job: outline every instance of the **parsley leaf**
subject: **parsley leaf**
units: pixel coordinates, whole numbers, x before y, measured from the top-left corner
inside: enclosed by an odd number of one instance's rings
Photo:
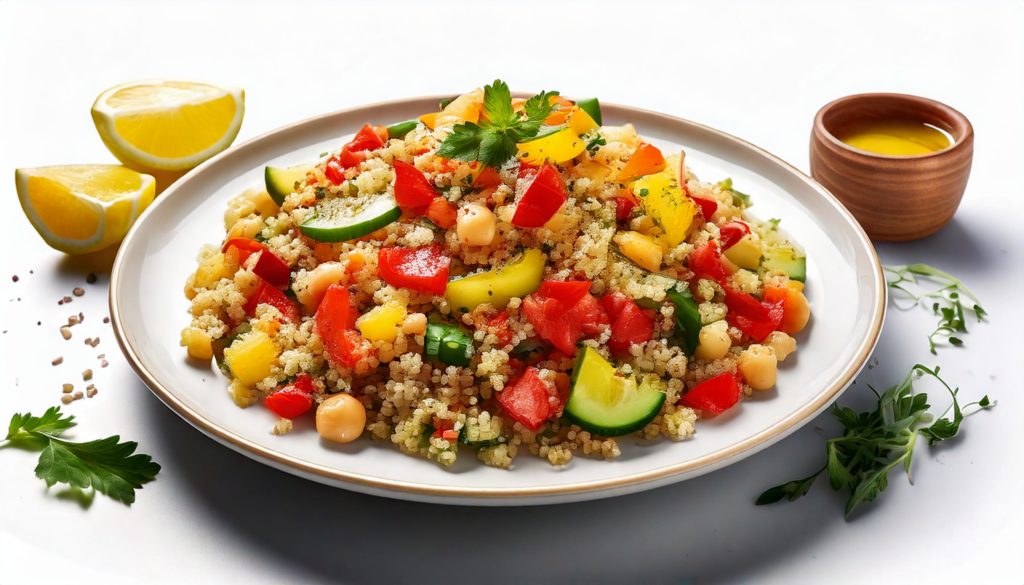
[[[41,451],[35,471],[36,476],[45,481],[48,487],[58,483],[64,483],[81,490],[91,488],[116,500],[130,505],[135,499],[135,490],[141,489],[143,484],[153,480],[160,470],[160,465],[152,461],[150,455],[135,453],[137,442],[120,442],[120,437],[116,435],[98,440],[80,443],[70,441],[61,437],[62,433],[76,425],[73,415],[61,415],[59,407],[50,407],[40,418],[27,413],[13,415],[5,439],[10,445],[22,448]]]
[[[757,506],[786,500],[793,501],[805,495],[820,475],[826,472],[833,490],[849,492],[844,512],[847,517],[861,504],[873,501],[888,487],[888,474],[901,465],[909,480],[914,449],[919,434],[928,439],[928,445],[955,437],[964,418],[980,410],[991,408],[995,404],[986,396],[976,402],[961,406],[958,400],[958,388],[952,388],[940,376],[938,367],[932,369],[916,364],[902,381],[878,396],[877,406],[874,411],[857,412],[847,407],[833,406],[830,410],[844,429],[843,435],[826,441],[826,464],[809,477],[784,483],[766,490],[756,499]],[[926,374],[939,381],[952,397],[952,405],[933,423],[927,394],[914,392],[913,380]]]
[[[525,102],[522,115],[514,110],[510,91],[506,83],[499,79],[484,87],[483,110],[479,123],[465,122],[454,126],[452,132],[442,142],[437,151],[438,156],[467,162],[478,161],[488,166],[497,168],[513,157],[517,151],[516,144],[537,136],[545,118],[549,115],[552,108],[550,98],[558,92],[541,92]]]
[[[892,276],[887,279],[887,285],[897,294],[893,297],[898,309],[907,310],[916,306],[926,306],[930,301],[933,314],[939,317],[938,325],[928,336],[929,349],[932,354],[936,354],[937,340],[945,337],[952,346],[963,346],[963,339],[957,335],[967,333],[964,305],[964,296],[971,302],[970,308],[979,323],[989,314],[982,307],[978,299],[961,280],[941,270],[923,263],[896,266],[883,266],[885,272]],[[922,281],[928,281],[941,285],[936,290],[920,293],[915,291],[921,287]],[[898,302],[900,298],[911,301],[901,307]]]

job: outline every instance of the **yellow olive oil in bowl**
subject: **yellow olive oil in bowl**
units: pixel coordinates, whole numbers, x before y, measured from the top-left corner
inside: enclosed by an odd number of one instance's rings
[[[835,137],[848,145],[861,150],[889,156],[917,156],[944,150],[953,143],[946,132],[926,123],[906,119],[884,118],[873,119],[867,118],[848,123]]]

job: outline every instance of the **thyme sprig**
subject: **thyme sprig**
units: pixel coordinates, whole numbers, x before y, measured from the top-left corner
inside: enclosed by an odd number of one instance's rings
[[[960,279],[939,269],[923,263],[914,263],[903,265],[883,266],[887,276],[887,284],[900,298],[893,301],[899,309],[907,310],[917,306],[930,307],[934,315],[940,317],[937,326],[928,336],[929,349],[932,354],[936,354],[937,342],[944,338],[953,346],[963,346],[962,334],[967,332],[964,302],[968,302],[968,310],[973,312],[978,322],[982,322],[988,314],[981,305],[979,300]],[[938,285],[938,289],[921,292],[924,280]],[[904,301],[904,306],[899,305],[900,300]]]

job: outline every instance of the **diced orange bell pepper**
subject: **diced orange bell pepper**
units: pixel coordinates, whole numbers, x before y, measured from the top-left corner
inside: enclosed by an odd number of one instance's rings
[[[626,182],[642,176],[648,175],[660,172],[665,169],[666,162],[664,156],[658,148],[648,143],[641,143],[633,154],[620,173],[618,177],[618,182]]]

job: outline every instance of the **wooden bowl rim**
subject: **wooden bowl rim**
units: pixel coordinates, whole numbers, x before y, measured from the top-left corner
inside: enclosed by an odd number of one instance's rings
[[[847,95],[836,99],[824,105],[815,115],[813,131],[822,143],[834,151],[851,154],[866,160],[905,161],[916,161],[949,155],[973,144],[974,131],[970,120],[962,113],[949,105],[930,98],[910,94],[881,92],[873,92]],[[899,102],[908,103],[923,109],[941,113],[953,122],[952,127],[953,143],[944,149],[920,155],[888,155],[859,149],[849,145],[837,138],[825,125],[823,118],[836,108],[856,101],[889,102]]]

